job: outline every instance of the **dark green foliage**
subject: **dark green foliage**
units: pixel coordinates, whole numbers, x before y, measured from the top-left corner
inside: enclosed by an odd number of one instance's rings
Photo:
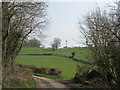
[[[78,69],[76,74],[73,80],[74,80],[74,82],[79,84],[88,85],[93,87],[95,85],[94,81],[93,83],[92,80],[96,80],[96,77],[97,78],[101,80],[101,82],[105,82],[102,80],[102,75],[97,71],[99,70],[94,69],[89,68],[91,67],[81,67],[79,64],[77,68]],[[98,84],[99,85],[100,84],[97,80],[96,83],[96,84]],[[101,87],[104,85],[100,85],[100,88]],[[94,83],[94,85],[92,84]]]
[[[77,72],[74,78],[74,82],[76,83],[80,83],[85,84],[86,78],[87,77],[85,77],[88,72],[89,72],[90,68],[85,66],[83,67],[78,64],[77,68]]]
[[[74,58],[74,57],[76,53],[74,52],[71,53],[73,58]]]
[[[48,69],[46,68],[36,68],[38,67],[34,68],[34,73],[40,73],[47,74],[48,73]]]
[[[93,69],[93,70],[85,74],[85,78],[86,80],[90,80],[95,78],[99,78],[97,77],[101,78],[102,76],[98,71]]]
[[[92,87],[97,88],[105,88],[110,89],[109,85],[102,79],[100,78],[95,78],[89,81],[91,82],[89,83]],[[117,89],[117,88],[116,87],[116,89]]]
[[[74,80],[75,83],[79,83],[84,84],[85,83],[85,79],[84,78],[80,73],[76,73],[76,74],[73,80]]]

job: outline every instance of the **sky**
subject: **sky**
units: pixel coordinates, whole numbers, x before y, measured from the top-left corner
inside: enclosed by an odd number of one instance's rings
[[[79,19],[82,20],[87,13],[99,6],[100,7],[105,8],[106,4],[110,4],[112,2],[116,0],[46,0],[44,1],[48,1],[47,15],[49,19],[49,24],[44,32],[47,36],[47,37],[43,43],[45,46],[46,47],[50,47],[50,45],[54,38],[60,38],[61,40],[61,47],[64,47],[66,44],[66,40],[68,41],[67,45],[69,46],[67,47],[72,47],[77,46],[81,47],[86,46],[83,44],[85,40],[82,38],[80,37],[83,37],[81,33],[79,32],[78,23]],[[25,0],[28,1],[30,0]],[[21,1],[23,0],[19,0]],[[36,0],[38,1],[40,0]]]
[[[66,44],[66,39],[68,42],[68,46],[71,47],[78,46],[82,47],[86,45],[83,44],[85,40],[82,37],[81,39],[82,35],[79,31],[78,24],[79,19],[82,20],[87,13],[99,6],[99,7],[106,8],[106,5],[111,3],[111,0],[106,0],[106,2],[105,2],[102,0],[94,0],[90,1],[92,0],[86,0],[79,2],[67,2],[69,1],[63,2],[59,2],[52,0],[54,1],[50,1],[48,4],[47,14],[50,19],[49,22],[50,22],[46,31],[45,32],[46,36],[47,35],[46,41],[45,39],[44,45],[47,47],[50,47],[50,45],[54,38],[60,38],[61,40],[61,47],[64,47]],[[91,2],[93,1],[94,1],[95,2]],[[100,1],[102,2],[99,2]]]

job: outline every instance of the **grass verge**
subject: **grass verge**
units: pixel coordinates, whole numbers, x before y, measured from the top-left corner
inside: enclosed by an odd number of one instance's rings
[[[34,75],[44,77],[57,80],[61,80],[62,79],[56,76],[45,74],[38,73],[34,73]]]

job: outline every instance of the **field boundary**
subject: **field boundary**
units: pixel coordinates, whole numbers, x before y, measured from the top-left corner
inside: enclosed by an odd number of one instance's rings
[[[48,53],[44,53],[42,54],[17,54],[20,55],[24,55],[37,56],[57,56],[69,58],[78,62],[91,65],[95,65],[95,63],[91,61],[84,60],[74,57],[60,54],[56,54]]]

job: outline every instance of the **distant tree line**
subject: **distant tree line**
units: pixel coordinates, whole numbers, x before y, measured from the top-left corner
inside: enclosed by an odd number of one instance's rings
[[[42,45],[41,41],[38,40],[34,38],[34,39],[29,40],[25,40],[23,44],[23,47],[37,47],[35,48],[43,47],[43,43]]]

